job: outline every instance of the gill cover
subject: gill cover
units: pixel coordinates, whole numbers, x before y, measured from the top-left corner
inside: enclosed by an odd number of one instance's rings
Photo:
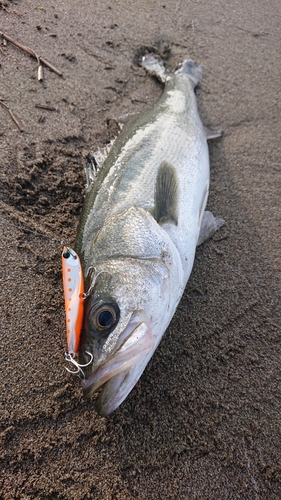
[[[62,253],[62,265],[63,283],[65,304],[66,326],[68,355],[74,356],[78,352],[83,319],[84,307],[84,301],[83,297],[84,289],[84,283],[82,270],[80,260],[78,254],[73,250],[65,246],[64,245]]]

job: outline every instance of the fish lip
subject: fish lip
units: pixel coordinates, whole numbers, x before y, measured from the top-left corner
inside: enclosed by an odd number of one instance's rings
[[[83,390],[84,397],[89,398],[102,386],[109,380],[120,373],[127,370],[133,366],[151,351],[154,346],[154,340],[151,328],[150,328],[146,322],[142,321],[128,334],[119,347],[106,362],[101,365],[90,375],[88,379],[82,379],[81,383]]]

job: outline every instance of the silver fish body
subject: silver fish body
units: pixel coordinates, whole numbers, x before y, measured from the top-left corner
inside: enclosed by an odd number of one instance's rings
[[[87,293],[84,322],[79,353],[79,362],[87,365],[87,351],[93,355],[93,361],[87,366],[82,384],[86,396],[91,396],[97,389],[102,388],[95,407],[100,414],[107,415],[117,408],[127,396],[138,380],[160,341],[173,316],[192,270],[196,246],[212,234],[223,222],[205,211],[209,188],[209,158],[206,133],[198,114],[194,89],[201,76],[201,68],[192,61],[186,61],[176,73],[167,73],[162,65],[152,57],[146,57],[143,64],[148,71],[156,73],[165,83],[164,92],[157,103],[138,117],[130,126],[123,130],[117,139],[87,193],[78,229],[75,248],[81,258]]]

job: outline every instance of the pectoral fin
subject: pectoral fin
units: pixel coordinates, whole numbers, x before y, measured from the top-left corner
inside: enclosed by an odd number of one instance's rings
[[[156,220],[160,225],[167,222],[170,222],[177,225],[178,221],[178,181],[176,171],[172,165],[165,161],[163,161],[160,166],[157,177],[155,189],[155,205],[154,216]]]
[[[198,239],[197,246],[201,244],[212,236],[213,236],[216,231],[223,225],[225,221],[222,219],[214,217],[212,213],[208,211],[205,211],[202,220],[199,237]]]

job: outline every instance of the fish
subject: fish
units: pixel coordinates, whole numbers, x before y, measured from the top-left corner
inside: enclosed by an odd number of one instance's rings
[[[126,398],[141,376],[171,321],[182,296],[193,267],[196,247],[212,235],[220,228],[224,221],[205,210],[208,196],[210,171],[207,139],[221,136],[221,132],[212,132],[204,128],[198,113],[196,98],[194,90],[202,76],[202,68],[191,60],[187,60],[174,72],[167,71],[163,62],[148,54],[142,61],[142,65],[150,75],[156,75],[165,86],[159,100],[134,119],[132,123],[124,127],[106,155],[100,152],[87,163],[87,190],[80,218],[74,247],[81,260],[85,284],[84,303],[84,317],[76,364],[80,368],[82,389],[86,398],[96,395],[95,408],[98,414],[106,416],[112,413]]]

